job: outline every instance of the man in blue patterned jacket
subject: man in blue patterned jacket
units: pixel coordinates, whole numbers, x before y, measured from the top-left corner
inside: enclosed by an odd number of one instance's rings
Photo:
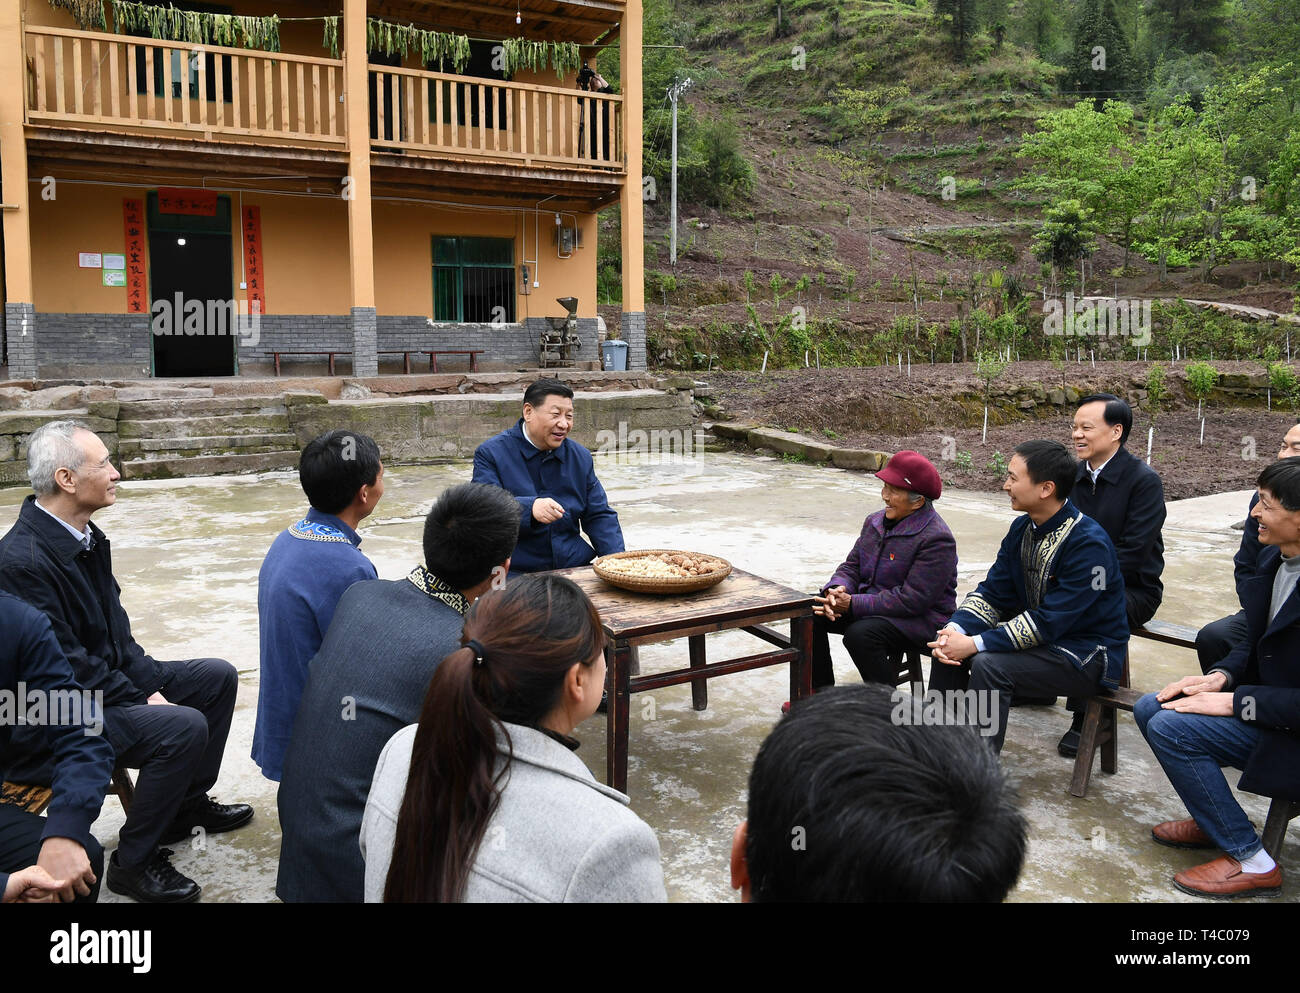
[[[567,437],[574,423],[573,391],[557,379],[542,379],[532,384],[524,394],[523,415],[516,425],[481,444],[475,452],[472,482],[499,486],[513,493],[520,505],[520,532],[511,567],[513,572],[534,572],[585,565],[597,556],[625,550],[619,519],[596,476],[591,453]],[[580,525],[592,544],[582,538]]]
[[[376,569],[359,548],[361,540],[355,529],[375,509],[384,491],[383,466],[377,444],[367,435],[340,429],[318,437],[304,447],[299,465],[300,481],[311,505],[306,517],[277,536],[260,568],[258,595],[260,658],[261,663],[257,714],[251,756],[267,779],[279,782],[310,662],[320,648],[341,596],[353,583],[377,578]]]
[[[1075,458],[1058,441],[1028,441],[1016,447],[1003,488],[1010,495],[1012,508],[1024,512],[1012,525],[986,578],[964,601],[934,642],[930,688],[946,695],[952,691],[976,690],[980,719],[995,751],[1001,751],[1012,695],[1094,695],[1100,686],[1115,687],[1122,670],[1129,635],[1123,580],[1114,546],[1101,526],[1074,507],[1068,499],[1076,474]]]

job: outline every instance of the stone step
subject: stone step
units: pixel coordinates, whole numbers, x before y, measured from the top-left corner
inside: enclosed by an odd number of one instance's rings
[[[160,479],[238,473],[247,473],[296,468],[299,462],[299,453],[295,450],[287,451],[245,454],[219,455],[179,458],[136,459],[124,462],[121,468],[124,479]]]
[[[139,421],[144,420],[186,417],[225,416],[246,413],[272,415],[285,412],[285,407],[282,394],[271,396],[249,396],[148,399],[122,403],[120,415],[123,419]]]
[[[136,457],[174,457],[296,450],[297,446],[296,434],[288,433],[264,433],[182,438],[131,438],[119,440],[118,455],[123,460]]]
[[[201,417],[177,417],[142,420],[122,419],[118,422],[120,439],[182,439],[230,435],[286,433],[291,430],[286,409],[282,408],[275,414],[237,414]]]

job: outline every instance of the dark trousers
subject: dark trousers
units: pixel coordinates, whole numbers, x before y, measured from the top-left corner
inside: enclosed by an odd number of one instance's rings
[[[1225,658],[1236,645],[1248,637],[1248,626],[1244,609],[1233,615],[1219,619],[1201,628],[1196,637],[1195,644],[1202,673],[1206,673]]]
[[[914,647],[923,653],[929,650],[923,645],[914,645],[889,619],[881,617],[867,617],[851,621],[845,615],[832,623],[819,615],[814,618],[812,683],[814,689],[832,686],[835,682],[830,653],[828,633],[842,634],[844,645],[865,683],[877,682],[894,687],[900,667],[890,663],[889,657]]]
[[[1074,695],[1083,697],[1096,694],[1104,667],[1101,655],[1097,656],[1082,670],[1067,656],[1045,645],[1023,651],[1000,653],[978,652],[959,665],[951,665],[935,660],[930,669],[930,690],[941,692],[970,689],[989,696],[979,709],[989,714],[992,724],[984,724],[988,739],[997,753],[1003,745],[1012,696]]]
[[[140,770],[131,810],[118,836],[117,863],[126,868],[136,868],[148,862],[158,847],[159,839],[181,811],[202,800],[217,779],[232,718],[239,678],[233,666],[221,659],[207,658],[166,664],[174,670],[162,693],[171,705],[138,705],[105,708],[105,732],[116,753],[116,764]]]
[[[47,823],[46,819],[11,804],[0,804],[0,873],[9,874],[36,865],[43,842],[42,835]],[[77,896],[76,903],[96,902],[103,875],[103,850],[97,841],[91,837],[85,850],[96,878],[88,897]]]

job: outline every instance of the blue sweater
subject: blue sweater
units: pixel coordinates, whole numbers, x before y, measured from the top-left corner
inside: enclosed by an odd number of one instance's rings
[[[320,648],[342,594],[354,583],[377,578],[375,567],[358,548],[361,538],[337,517],[312,509],[306,518],[278,535],[267,554],[259,572],[258,604],[261,671],[252,758],[269,780],[279,781],[310,662]]]
[[[1115,549],[1103,528],[1067,501],[1053,517],[1032,530],[1029,515],[1022,515],[1012,523],[986,579],[963,601],[951,620],[972,637],[982,635],[984,652],[1015,652],[1043,645],[1058,649],[1082,669],[1100,652],[1104,659],[1102,685],[1115,688],[1122,671],[1129,635],[1123,578]]]
[[[514,494],[520,505],[520,533],[511,564],[511,572],[535,572],[585,565],[597,556],[624,551],[624,541],[616,512],[610,508],[606,495],[596,475],[591,453],[567,437],[557,450],[542,452],[524,436],[522,417],[515,426],[481,444],[475,452],[472,481],[499,486]],[[540,497],[549,497],[564,506],[565,516],[550,524],[541,524],[532,516],[532,503]],[[592,542],[589,546],[578,529],[580,525]]]
[[[41,694],[47,721],[60,708],[57,693],[69,702],[64,713],[82,719],[82,724],[44,725],[46,739],[54,754],[56,763],[52,785],[53,794],[41,838],[66,837],[86,846],[90,837],[90,826],[97,819],[113,769],[114,751],[102,733],[94,734],[96,727],[102,732],[102,712],[78,714],[69,694],[86,699],[53,632],[49,621],[42,613],[12,595],[0,591],[0,690],[8,698],[0,713],[0,775],[7,766],[7,748],[20,712],[25,720],[34,715],[30,702],[34,694]],[[7,883],[8,873],[0,870],[0,893]]]

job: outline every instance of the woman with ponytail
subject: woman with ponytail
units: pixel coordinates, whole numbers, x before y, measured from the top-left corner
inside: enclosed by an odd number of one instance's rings
[[[466,617],[461,646],[442,661],[430,683],[418,724],[396,733],[381,754],[366,807],[360,841],[366,863],[365,896],[368,902],[646,902],[666,900],[657,840],[651,829],[628,809],[628,797],[596,781],[576,754],[572,730],[598,708],[605,678],[604,639],[596,610],[576,583],[543,573],[523,576],[477,600]]]

